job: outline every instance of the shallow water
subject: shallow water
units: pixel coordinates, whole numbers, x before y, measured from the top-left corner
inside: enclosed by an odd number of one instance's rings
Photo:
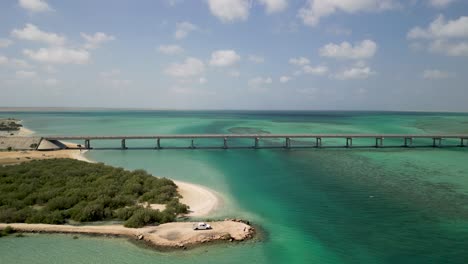
[[[217,245],[186,252],[159,252],[135,246],[124,239],[114,239],[81,237],[77,240],[65,235],[29,235],[25,238],[0,238],[0,259],[2,263],[63,263],[147,263],[152,262],[175,263],[285,263],[424,263],[466,263],[468,243],[468,148],[360,149],[295,149],[161,150],[93,150],[86,154],[91,159],[130,169],[144,169],[155,175],[201,184],[222,193],[224,204],[214,217],[240,217],[250,219],[264,230],[263,241],[236,245]],[[432,113],[326,112],[258,112],[110,111],[85,111],[81,112],[48,112],[0,113],[1,116],[21,118],[26,126],[41,135],[103,135],[174,133],[253,133],[343,133],[468,133],[468,114]],[[94,147],[119,147],[120,141],[92,142]],[[129,147],[147,146],[156,142],[126,141]],[[338,140],[326,140],[325,145],[344,145]],[[373,143],[357,139],[356,145],[368,145]],[[202,144],[220,145],[223,143],[209,140]],[[261,144],[281,144],[284,142],[264,141]],[[182,142],[162,142],[175,147]],[[415,144],[426,145],[432,143],[420,140]],[[397,145],[402,143],[389,140],[384,143]],[[246,140],[229,144],[251,144]]]

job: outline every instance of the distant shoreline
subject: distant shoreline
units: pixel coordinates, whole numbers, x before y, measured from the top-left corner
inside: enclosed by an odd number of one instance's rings
[[[62,111],[66,112],[79,111],[182,111],[199,112],[203,111],[214,112],[347,112],[390,113],[435,113],[468,114],[468,111],[429,110],[419,110],[415,109],[409,110],[380,110],[358,109],[186,109],[180,108],[176,109],[172,108],[126,108],[104,107],[0,107],[0,112],[30,112],[34,111],[55,112]]]

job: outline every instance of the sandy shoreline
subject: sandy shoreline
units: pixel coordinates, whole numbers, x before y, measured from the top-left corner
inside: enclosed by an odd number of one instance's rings
[[[255,232],[254,228],[242,222],[229,220],[222,221],[210,222],[213,229],[209,230],[193,230],[192,226],[194,222],[178,222],[162,224],[158,226],[149,226],[141,228],[127,228],[121,225],[80,226],[62,225],[36,224],[13,223],[9,224],[0,224],[0,230],[8,226],[19,232],[28,232],[35,233],[39,232],[52,233],[69,233],[84,234],[107,235],[123,236],[138,240],[142,240],[155,247],[182,248],[199,244],[216,241],[241,241],[252,238]]]

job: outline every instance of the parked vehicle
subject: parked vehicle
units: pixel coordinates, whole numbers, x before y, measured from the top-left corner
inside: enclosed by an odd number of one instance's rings
[[[200,222],[198,223],[194,223],[193,226],[193,230],[203,230],[212,229],[212,227],[208,224],[204,222]]]

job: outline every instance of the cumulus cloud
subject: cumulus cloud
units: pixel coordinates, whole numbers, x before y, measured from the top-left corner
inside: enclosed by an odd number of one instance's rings
[[[265,77],[267,78],[261,77],[257,77],[250,79],[248,83],[250,87],[255,88],[261,87],[261,86],[273,83],[273,79],[270,78],[272,77]]]
[[[37,75],[37,73],[33,71],[29,71],[19,70],[20,71],[16,71],[15,76],[19,79],[31,79],[36,77]]]
[[[210,65],[215,66],[222,67],[231,66],[240,61],[240,56],[233,50],[219,50],[215,51],[211,54]]]
[[[451,4],[455,2],[457,0],[429,0],[429,4],[433,7],[438,8],[442,8],[446,7]]]
[[[108,35],[104,33],[100,32],[96,32],[96,33],[92,35],[84,34],[86,33],[81,33],[81,35],[86,41],[85,45],[84,46],[85,49],[93,49],[97,48],[103,43],[115,40],[115,37],[111,35]]]
[[[15,38],[32,41],[42,42],[46,43],[50,45],[62,45],[65,43],[66,39],[65,37],[54,33],[42,31],[36,26],[32,24],[26,24],[26,26],[22,29],[15,29],[11,32],[12,36],[17,37]]]
[[[339,44],[330,43],[321,48],[319,52],[321,56],[334,58],[341,59],[366,59],[370,58],[374,56],[377,50],[377,45],[374,41],[370,40],[363,40],[363,41],[354,45],[354,46],[348,42],[343,42]]]
[[[308,59],[304,57],[299,57],[297,58],[293,58],[289,59],[289,63],[297,66],[302,66],[306,65],[310,63],[309,59]]]
[[[45,0],[20,0],[18,1],[20,6],[25,9],[32,12],[41,12],[50,11],[52,10]]]
[[[198,29],[199,28],[195,25],[189,22],[179,22],[181,23],[176,23],[176,30],[174,34],[174,37],[177,39],[182,39],[188,36],[189,33],[193,31]]]
[[[427,28],[415,27],[410,30],[407,35],[407,38],[412,41],[426,41],[427,49],[432,52],[444,54],[448,56],[468,56],[468,16],[462,16],[455,20],[446,20],[443,15],[439,15]]]
[[[304,24],[310,26],[316,26],[319,22],[321,18],[329,16],[339,11],[351,14],[362,12],[376,12],[384,10],[392,9],[398,6],[397,1],[393,0],[360,0],[356,1],[346,0],[308,0],[304,7],[301,8],[298,13],[298,17],[301,18]]]
[[[239,71],[237,70],[232,70],[228,72],[228,75],[232,77],[236,77],[236,78],[240,76],[241,75]]]
[[[309,65],[305,65],[303,68],[303,71],[304,73],[313,75],[322,76],[328,73],[329,70],[328,67],[324,66],[319,66],[313,67]]]
[[[13,41],[12,41],[8,39],[0,39],[0,48],[4,48],[9,47],[12,43],[13,45]]]
[[[291,79],[291,77],[287,76],[281,76],[279,79],[280,82],[282,83],[286,83],[290,81]]]
[[[171,76],[176,77],[184,78],[198,76],[202,74],[204,72],[205,68],[204,62],[196,58],[191,57],[187,57],[184,62],[180,63],[175,63],[171,64],[168,68],[165,69],[164,73]]]
[[[259,0],[260,3],[265,6],[267,14],[271,14],[276,13],[283,11],[287,8],[288,4],[289,3],[285,0]]]
[[[23,54],[27,56],[31,59],[40,62],[44,63],[59,64],[86,64],[90,60],[90,56],[89,52],[83,49],[73,49],[61,47],[52,47],[48,48],[41,48],[35,51],[27,49],[23,50]]]
[[[442,71],[435,69],[431,69],[429,70],[425,70],[422,75],[422,78],[428,80],[437,80],[446,79],[452,77],[453,77],[454,74],[448,72]]]
[[[248,0],[208,0],[208,5],[211,13],[218,18],[223,22],[227,22],[242,21],[247,20],[249,14],[250,4]]]
[[[376,74],[369,68],[371,67],[351,67],[353,68],[345,69],[345,70],[334,75],[334,78],[341,80],[361,79],[366,79],[370,77],[371,75]]]
[[[34,66],[32,66],[27,62],[25,60],[13,58],[13,59],[0,55],[0,65],[5,65],[14,68],[24,69],[27,68],[31,68]]]
[[[158,52],[163,53],[161,54],[172,55],[180,54],[184,52],[184,49],[178,45],[160,45],[158,48]]]
[[[265,61],[264,57],[263,57],[256,55],[249,55],[248,60],[254,63],[255,63],[259,64],[264,62]]]

